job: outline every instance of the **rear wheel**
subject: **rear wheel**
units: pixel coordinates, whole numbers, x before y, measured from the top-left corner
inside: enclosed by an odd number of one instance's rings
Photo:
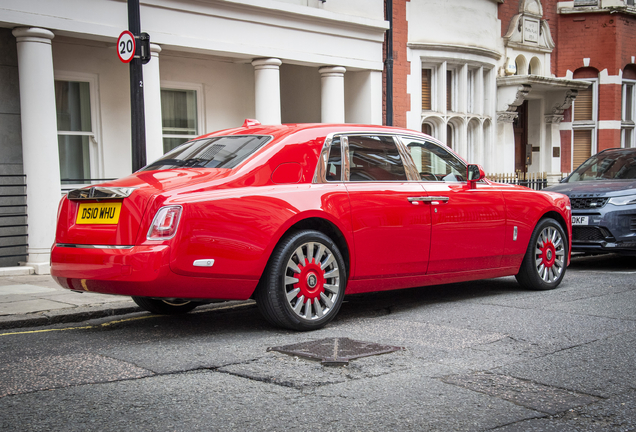
[[[548,290],[556,288],[564,277],[567,265],[568,247],[567,239],[561,225],[555,220],[551,218],[541,219],[534,230],[528,248],[516,278],[519,283],[527,289],[538,290]]]
[[[143,309],[149,312],[157,314],[168,315],[184,314],[192,310],[199,305],[198,303],[186,300],[176,299],[166,300],[143,297],[132,297],[134,302]]]
[[[321,328],[331,321],[340,309],[347,280],[345,264],[339,249],[333,241],[321,232],[310,230],[305,230],[288,235],[278,244],[273,253],[256,293],[256,300],[260,311],[271,324],[295,330],[312,330]]]

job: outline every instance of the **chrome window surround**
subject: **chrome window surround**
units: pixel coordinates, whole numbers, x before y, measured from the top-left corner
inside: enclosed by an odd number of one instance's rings
[[[121,199],[126,198],[131,195],[136,188],[134,187],[113,187],[93,186],[95,187],[76,189],[69,191],[67,195],[68,199],[73,200],[91,200],[114,199]]]
[[[339,182],[348,182],[350,171],[348,153],[348,136],[388,136],[393,138],[403,162],[408,181],[423,182],[421,178],[408,148],[403,142],[402,137],[415,139],[428,142],[448,151],[446,146],[440,142],[430,137],[421,135],[411,134],[381,132],[373,131],[356,131],[354,132],[340,132],[329,134],[325,140],[320,154],[312,183],[316,184],[333,183],[337,183],[337,181],[327,181],[326,174],[329,153],[334,137],[339,137],[341,142],[342,174],[342,178]],[[457,158],[465,168],[466,170],[466,165],[461,159]],[[449,153],[454,156],[452,152]]]
[[[127,249],[131,249],[135,246],[129,245],[96,245],[74,244],[55,244],[56,247],[77,248],[86,249],[120,249],[124,250]]]

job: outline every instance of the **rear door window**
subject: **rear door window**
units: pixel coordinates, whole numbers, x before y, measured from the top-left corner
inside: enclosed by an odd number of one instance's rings
[[[367,135],[363,136],[348,136],[349,180],[353,182],[384,181],[407,181],[406,171],[395,142],[391,136],[380,136]]]

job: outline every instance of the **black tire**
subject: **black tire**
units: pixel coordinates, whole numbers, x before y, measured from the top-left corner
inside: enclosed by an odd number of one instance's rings
[[[524,288],[532,290],[550,290],[556,288],[561,282],[566,272],[568,252],[568,241],[562,226],[555,220],[551,218],[546,218],[539,221],[533,232],[525,255],[516,279]]]
[[[344,260],[336,244],[327,236],[321,232],[310,230],[303,230],[284,237],[275,248],[255,293],[255,297],[259,310],[267,321],[276,326],[300,331],[315,330],[323,327],[335,317],[341,306],[347,281],[347,272]]]
[[[142,297],[132,297],[133,301],[144,310],[152,313],[164,315],[171,315],[184,314],[189,312],[199,305],[198,303],[185,300],[165,300]]]

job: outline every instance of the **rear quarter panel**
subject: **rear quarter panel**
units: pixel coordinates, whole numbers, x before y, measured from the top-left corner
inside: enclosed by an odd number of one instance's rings
[[[268,187],[248,188],[206,192],[171,199],[169,204],[182,204],[184,209],[178,235],[173,242],[170,266],[175,273],[187,276],[201,276],[217,278],[259,279],[274,248],[286,231],[299,221],[314,217],[328,220],[342,232],[348,244],[352,245],[349,200],[344,184],[313,185],[300,184],[296,185],[273,185]],[[213,267],[194,267],[193,262],[199,259],[215,259]]]

